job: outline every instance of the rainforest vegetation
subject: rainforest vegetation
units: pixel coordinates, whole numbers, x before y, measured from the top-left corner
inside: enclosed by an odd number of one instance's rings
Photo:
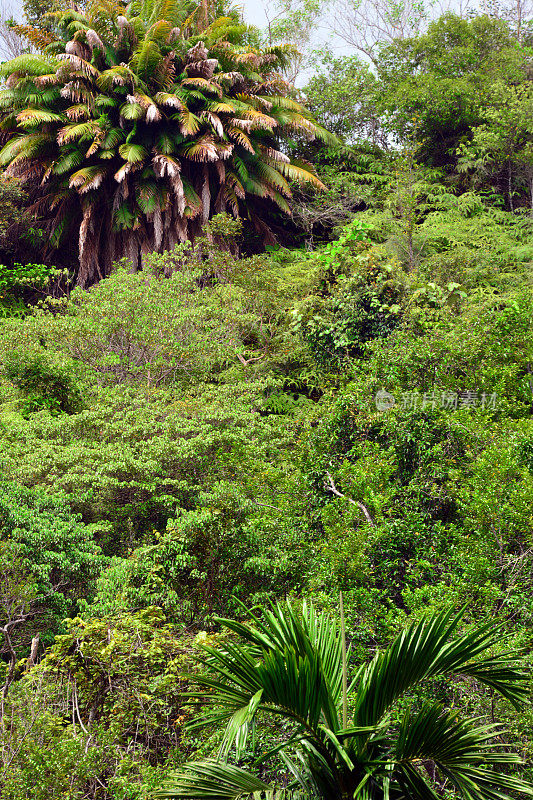
[[[0,791],[3,800],[145,800],[151,797],[406,800],[498,800],[533,796],[533,509],[533,23],[526,3],[445,10],[410,2],[279,2],[265,29],[243,23],[242,11],[215,0],[99,0],[77,4],[26,0],[23,19],[0,28],[14,47],[0,67]],[[313,31],[330,19],[343,49],[313,46]]]

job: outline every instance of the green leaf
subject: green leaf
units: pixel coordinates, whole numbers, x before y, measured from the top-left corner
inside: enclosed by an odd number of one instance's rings
[[[126,143],[119,146],[119,155],[126,161],[132,163],[138,163],[147,158],[148,154],[146,150],[142,145],[136,144],[128,144]]]
[[[256,793],[273,791],[269,785],[247,772],[237,767],[215,761],[200,761],[188,764],[186,770],[171,775],[163,788],[153,793],[155,798],[197,798],[197,800],[231,800],[238,798],[252,797]]]

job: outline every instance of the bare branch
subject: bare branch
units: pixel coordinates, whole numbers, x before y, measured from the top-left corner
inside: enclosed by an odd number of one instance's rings
[[[374,527],[375,527],[375,523],[372,518],[367,509],[361,502],[353,500],[353,499],[340,492],[335,485],[332,477],[330,473],[326,472],[327,481],[324,486],[326,490],[331,492],[335,495],[346,500],[350,503],[358,507],[363,513],[368,523]]]
[[[28,52],[31,48],[28,42],[13,29],[13,25],[15,22],[15,15],[18,9],[5,2],[0,2],[0,58],[11,59]]]

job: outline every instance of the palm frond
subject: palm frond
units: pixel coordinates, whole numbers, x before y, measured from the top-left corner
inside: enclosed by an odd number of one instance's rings
[[[84,159],[84,155],[82,149],[78,149],[62,154],[52,166],[52,172],[58,175],[64,174],[81,165]]]
[[[287,197],[291,197],[291,191],[287,182],[280,173],[279,169],[279,164],[272,166],[268,164],[259,158],[255,158],[253,162],[254,170],[260,177],[263,180],[276,190]]]
[[[31,127],[45,123],[56,122],[64,122],[64,117],[61,115],[45,109],[27,108],[17,114],[17,122],[22,127]]]
[[[121,106],[120,111],[120,115],[123,119],[128,120],[135,120],[142,119],[145,115],[146,111],[139,103],[131,102],[126,102]]]
[[[124,86],[128,85],[134,87],[138,81],[136,74],[125,64],[121,64],[102,71],[97,79],[97,85],[104,91],[110,91],[116,86]]]
[[[90,107],[86,104],[77,104],[70,107],[65,111],[66,115],[70,120],[77,121],[81,119],[88,119],[91,115],[91,111]]]
[[[266,783],[238,767],[216,761],[206,761],[191,762],[187,767],[187,770],[171,775],[164,787],[153,794],[155,798],[187,798],[199,800],[229,800],[262,797],[265,792],[271,793],[272,800],[274,800],[274,790]]]
[[[12,29],[20,36],[25,38],[32,44],[35,49],[42,51],[54,41],[54,36],[48,31],[28,25],[13,25]]]
[[[292,163],[288,163],[281,161],[277,167],[282,174],[290,180],[298,183],[309,184],[322,191],[326,188],[322,182],[314,173],[311,169],[307,169]]]
[[[79,194],[83,194],[98,189],[102,183],[107,172],[106,168],[102,166],[92,166],[83,168],[74,173],[69,180],[69,186],[76,189]]]
[[[71,53],[65,53],[57,56],[58,60],[63,63],[63,66],[68,65],[72,71],[80,72],[86,78],[96,79],[100,77],[100,73],[98,69],[87,60]]]
[[[161,105],[169,107],[176,108],[182,111],[187,109],[182,100],[178,95],[166,92],[158,92],[154,97],[155,102]]]
[[[0,152],[0,165],[7,165],[11,163],[16,159],[24,158],[27,159],[39,154],[42,150],[50,144],[50,137],[43,133],[33,133],[23,136],[15,137],[9,141],[7,143]]]
[[[251,140],[242,130],[236,126],[231,124],[225,126],[225,130],[228,136],[232,139],[238,144],[245,149],[251,153],[255,153],[255,150]]]
[[[418,782],[424,779],[416,766],[430,760],[434,762],[442,775],[465,795],[483,800],[508,798],[507,790],[529,797],[533,796],[533,787],[515,775],[494,771],[495,765],[516,766],[524,763],[516,754],[507,751],[499,739],[502,730],[496,725],[485,725],[477,726],[468,721],[460,720],[457,715],[445,710],[439,704],[427,704],[419,710],[407,713],[401,722],[393,758],[398,765],[401,783],[417,783],[414,772],[418,773]]]
[[[102,142],[102,147],[106,148],[114,148],[123,141],[125,137],[125,133],[123,129],[116,127],[114,127],[108,130],[107,130],[104,138]]]
[[[492,647],[501,643],[501,638],[490,623],[454,639],[452,639],[462,615],[444,612],[431,618],[412,625],[403,632],[385,652],[376,654],[371,663],[360,670],[353,683],[357,685],[357,702],[354,714],[356,724],[375,724],[400,695],[410,687],[425,679],[439,675],[467,674],[490,686],[513,702],[519,703],[527,697],[524,671],[516,666],[516,654],[505,654],[501,656],[476,659]]]
[[[93,138],[100,129],[96,121],[89,121],[77,124],[68,125],[60,129],[57,135],[57,142],[61,145],[73,140],[79,140],[81,141]]]
[[[213,721],[227,719],[250,703],[255,694],[261,691],[261,701],[258,707],[276,714],[286,714],[315,732],[323,716],[331,730],[339,729],[337,708],[341,690],[342,675],[340,653],[340,638],[335,624],[324,615],[317,616],[313,608],[305,606],[301,620],[291,604],[283,605],[278,604],[266,612],[263,620],[253,617],[254,626],[248,626],[233,620],[219,620],[224,626],[238,634],[245,644],[228,644],[224,651],[206,647],[206,664],[215,676],[201,676],[196,680],[208,693],[193,693],[189,696],[194,702],[201,696],[209,705],[216,696],[217,706],[190,727],[199,727]],[[248,173],[243,181],[247,190],[265,197],[270,196],[271,189]]]
[[[212,94],[222,95],[222,89],[218,84],[211,80],[207,80],[206,78],[198,77],[190,77],[182,80],[182,85],[187,86],[196,87],[201,90]]]
[[[200,120],[194,113],[186,109],[184,109],[171,116],[179,122],[179,127],[182,134],[191,136],[197,133],[200,128]]]
[[[125,143],[119,146],[119,154],[124,160],[132,164],[136,164],[147,158],[148,154],[147,150],[141,144]]]
[[[1,64],[0,65],[0,77],[5,78],[13,74],[19,74],[27,76],[38,76],[48,74],[54,71],[57,65],[56,61],[45,57],[41,55],[31,54],[23,54]]]

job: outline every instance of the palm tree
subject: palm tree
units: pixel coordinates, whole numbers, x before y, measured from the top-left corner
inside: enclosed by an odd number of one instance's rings
[[[20,29],[41,53],[22,55],[0,66],[0,77],[6,78],[7,88],[0,92],[0,129],[9,139],[0,153],[0,163],[21,180],[34,199],[34,211],[50,216],[50,241],[53,246],[77,233],[79,241],[79,285],[86,286],[108,273],[114,260],[126,255],[137,269],[144,253],[171,249],[179,242],[196,237],[212,214],[226,211],[249,220],[266,237],[270,233],[263,216],[275,207],[289,213],[290,180],[323,186],[309,165],[292,162],[282,150],[283,139],[294,134],[334,141],[289,94],[289,87],[278,74],[288,56],[288,48],[274,47],[262,51],[245,45],[247,30],[233,15],[215,18],[206,0],[192,7],[184,0],[135,0],[126,5],[118,0],[94,0],[84,16],[73,9],[57,13],[54,32],[26,27]]]
[[[215,800],[258,797],[264,792],[272,797],[284,796],[260,779],[225,760],[234,742],[238,760],[244,752],[247,731],[259,712],[266,712],[282,720],[289,732],[281,745],[261,758],[258,763],[278,752],[293,776],[299,797],[344,800],[349,798],[395,800],[436,800],[440,796],[457,796],[474,800],[504,800],[510,791],[521,796],[533,796],[533,788],[515,774],[521,759],[502,744],[500,728],[467,719],[437,703],[409,700],[424,681],[437,678],[468,679],[491,688],[517,706],[527,698],[526,674],[514,664],[513,654],[491,655],[487,651],[501,640],[501,634],[489,624],[469,633],[456,633],[462,614],[440,613],[410,626],[383,652],[378,651],[371,662],[358,668],[348,687],[342,637],[335,622],[306,605],[300,617],[290,605],[277,605],[260,619],[251,614],[253,625],[223,619],[218,620],[241,641],[230,638],[221,649],[204,646],[206,672],[194,679],[200,688],[188,697],[189,704],[204,704],[203,716],[190,725],[192,729],[227,723],[218,759],[190,763],[154,795],[160,798],[191,798]]]

